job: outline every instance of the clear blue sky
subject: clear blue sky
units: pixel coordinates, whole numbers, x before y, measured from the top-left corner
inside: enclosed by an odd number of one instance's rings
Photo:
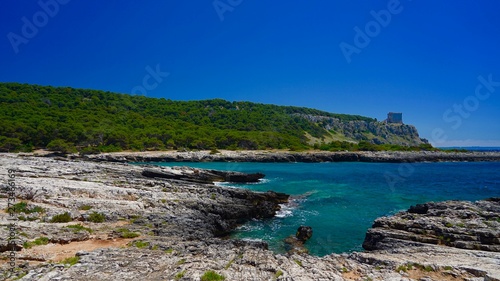
[[[192,100],[218,98],[287,105],[305,106],[338,113],[356,114],[384,119],[388,111],[403,112],[404,121],[417,127],[421,135],[439,146],[454,145],[500,145],[500,1],[425,1],[421,0],[381,1],[256,1],[244,0],[190,1],[146,1],[112,0],[103,1],[51,0],[32,1],[4,0],[0,5],[0,81],[98,89],[124,93],[142,92],[151,97],[163,97],[175,100]],[[491,82],[480,83],[479,76]],[[151,75],[157,67],[161,74]]]

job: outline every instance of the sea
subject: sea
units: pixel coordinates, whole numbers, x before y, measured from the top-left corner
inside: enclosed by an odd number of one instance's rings
[[[249,173],[261,172],[267,175],[259,183],[249,184],[219,183],[224,186],[261,191],[271,190],[291,194],[291,201],[287,204],[283,204],[281,209],[274,218],[261,220],[252,220],[238,227],[232,235],[233,238],[264,241],[268,243],[270,249],[277,253],[284,253],[285,249],[283,239],[294,234],[300,225],[312,226],[313,236],[305,245],[313,255],[322,256],[333,253],[340,253],[364,250],[361,246],[367,231],[378,217],[391,215],[406,210],[412,205],[433,201],[458,200],[474,201],[492,197],[500,197],[500,162],[451,162],[429,163],[370,163],[348,162],[326,163],[231,163],[211,162],[209,163],[147,163],[165,166],[185,166],[212,169],[237,171]]]

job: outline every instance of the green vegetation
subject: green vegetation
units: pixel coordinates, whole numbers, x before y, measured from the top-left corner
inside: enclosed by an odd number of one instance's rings
[[[79,207],[79,210],[86,210],[84,211],[89,210],[93,207],[89,205],[83,205]]]
[[[302,262],[300,260],[294,259],[294,262],[298,265],[302,267]]]
[[[85,154],[125,150],[200,149],[208,149],[215,153],[220,149],[267,149],[271,148],[300,150],[310,148],[306,134],[318,139],[330,134],[318,123],[309,121],[298,115],[314,115],[338,118],[343,121],[361,120],[366,121],[375,121],[375,119],[354,115],[335,114],[308,108],[270,105],[247,102],[231,102],[219,99],[199,101],[175,101],[113,93],[101,91],[11,83],[0,83],[0,119],[3,123],[0,127],[0,151],[30,151],[36,148],[44,148],[63,153],[79,152]]]
[[[90,233],[94,232],[92,230],[92,229],[85,227],[84,226],[80,224],[75,224],[77,225],[69,225],[65,227],[72,229],[74,233],[77,233],[81,231],[86,231]]]
[[[123,228],[119,228],[119,229],[114,230],[120,234],[120,237],[125,238],[135,238],[139,236],[140,236],[140,234],[135,232],[131,232],[129,229]]]
[[[177,265],[181,265],[185,263],[186,261],[186,259],[182,258],[184,259],[180,259],[177,263]]]
[[[18,216],[18,219],[22,221],[34,221],[39,219],[36,217],[32,217]]]
[[[401,265],[396,268],[396,272],[402,272],[400,271],[406,272],[407,272],[407,271],[412,269],[411,265]]]
[[[46,148],[50,151],[60,152],[65,154],[78,152],[77,151],[77,150],[73,143],[70,143],[65,140],[61,139],[56,139],[51,141],[47,144]]]
[[[94,212],[89,215],[88,221],[96,223],[101,223],[105,221],[105,215],[100,213]]]
[[[26,272],[21,272],[17,277],[12,280],[20,280],[21,279],[29,273]]]
[[[235,259],[231,259],[226,265],[225,268],[226,270],[231,267],[232,264],[234,263]]]
[[[178,273],[174,276],[175,281],[176,280],[179,280],[183,278],[186,272],[187,271],[182,271]]]
[[[149,242],[141,241],[133,241],[135,242],[131,243],[131,245],[136,247],[139,248],[144,248],[149,246],[150,244]]]
[[[399,272],[401,271],[406,272],[415,268],[419,269],[423,271],[428,272],[434,271],[434,269],[430,266],[429,265],[425,266],[417,263],[408,263],[404,265],[401,265],[395,269],[397,270],[395,271]]]
[[[77,256],[73,256],[75,257],[70,257],[65,259],[60,262],[62,264],[69,264],[67,265],[72,266],[76,264],[81,259]]]
[[[208,270],[210,271],[206,271],[201,277],[201,281],[220,281],[225,280],[225,277],[221,275],[212,270]]]
[[[14,213],[23,213],[27,214],[36,213],[43,213],[46,211],[42,207],[33,205],[29,205],[28,203],[23,201],[15,204],[11,207]],[[8,208],[4,211],[9,212],[9,208]]]
[[[274,278],[277,279],[283,275],[284,274],[283,271],[279,270],[275,273]]]
[[[34,241],[28,242],[28,241],[23,243],[23,247],[26,249],[32,248],[34,246],[46,245],[49,243],[49,239],[46,237],[38,237],[40,238],[36,238]]]
[[[66,212],[67,213],[60,214],[53,216],[51,220],[49,221],[52,223],[64,223],[72,221],[72,219],[70,213]]]
[[[329,143],[314,144],[313,148],[325,151],[346,151],[344,150],[353,151],[435,151],[440,150],[433,147],[429,144],[422,144],[418,146],[405,146],[393,144],[374,144],[367,141],[361,141],[357,143],[345,141],[333,141]]]

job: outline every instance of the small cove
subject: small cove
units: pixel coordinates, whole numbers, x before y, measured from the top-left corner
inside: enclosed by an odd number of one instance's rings
[[[273,219],[251,221],[240,227],[233,234],[233,238],[262,240],[269,243],[269,248],[278,253],[284,252],[283,238],[294,233],[299,225],[313,226],[314,236],[305,244],[313,255],[322,256],[331,253],[338,253],[362,250],[361,246],[366,231],[377,217],[390,215],[416,204],[432,201],[457,200],[475,200],[500,196],[500,162],[456,162],[404,164],[347,162],[337,163],[250,163],[218,162],[201,163],[193,162],[173,163],[147,163],[164,166],[186,166],[209,169],[228,170],[250,173],[261,172],[267,175],[260,183],[246,184],[220,183],[222,185],[261,191],[271,190],[291,194],[292,198]]]

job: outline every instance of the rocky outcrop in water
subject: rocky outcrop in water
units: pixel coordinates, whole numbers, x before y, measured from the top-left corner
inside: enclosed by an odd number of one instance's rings
[[[390,217],[383,217],[376,220],[371,229],[367,232],[363,247],[368,250],[386,250],[398,245],[421,243],[437,245],[442,245],[464,249],[500,252],[500,198],[492,198],[487,200],[475,202],[451,201],[423,204],[411,207],[408,211],[399,213]]]
[[[305,242],[311,238],[313,233],[312,228],[308,226],[300,226],[297,230],[295,236],[292,235],[284,239],[285,246],[285,250],[286,250],[288,254],[300,254],[309,253],[308,249],[305,246]]]
[[[157,169],[144,169],[141,173],[141,175],[151,178],[155,178],[172,179],[200,183],[204,183],[208,184],[216,182],[250,183],[254,183],[265,177],[265,175],[261,173],[256,173],[250,174],[231,171],[204,170],[200,169],[195,169],[183,167],[168,171],[160,171]]]
[[[496,267],[490,264],[486,264],[481,269],[464,266],[463,268],[483,276],[488,276],[489,280],[500,280],[500,198],[492,198],[486,200],[474,202],[460,201],[433,202],[412,206],[408,210],[389,217],[382,217],[377,219],[367,233],[363,245],[364,249],[378,253],[383,252],[413,255],[418,252],[421,257],[423,252],[429,251],[429,254],[439,256],[435,253],[447,252],[451,259],[456,258],[450,253],[460,253],[464,256],[468,255],[472,256],[479,255],[496,259]],[[483,251],[482,254],[470,250]],[[484,255],[484,251],[494,253]],[[454,248],[458,250],[449,249]]]

